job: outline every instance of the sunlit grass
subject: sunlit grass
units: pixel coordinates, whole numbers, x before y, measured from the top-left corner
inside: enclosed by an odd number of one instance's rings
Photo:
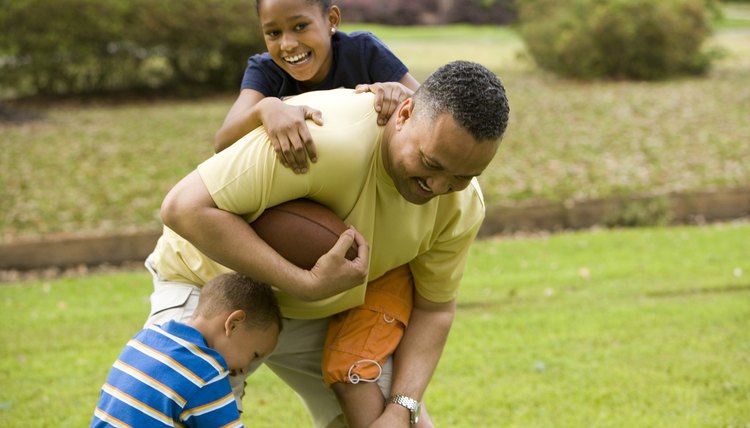
[[[635,194],[750,186],[750,49],[750,30],[720,30],[710,42],[726,51],[709,76],[648,83],[617,81],[587,83],[560,79],[537,70],[524,54],[522,42],[511,28],[486,26],[390,27],[349,24],[343,29],[370,29],[380,36],[421,79],[438,66],[457,58],[485,63],[502,78],[509,94],[512,118],[498,156],[480,178],[488,204],[532,199],[571,200]],[[0,122],[0,241],[56,232],[104,232],[160,227],[158,208],[167,190],[211,153],[210,140],[222,122],[236,94],[188,101],[36,105],[44,119],[18,124]]]
[[[425,401],[437,426],[464,428],[496,426],[511,427],[744,427],[750,424],[750,327],[750,223],[711,226],[586,232],[524,238],[508,238],[480,241],[474,245],[458,300],[457,315],[444,355],[427,392]],[[100,388],[111,365],[126,341],[141,327],[147,315],[151,280],[144,271],[0,285],[0,354],[0,425],[6,428],[84,426],[90,421]],[[251,377],[245,400],[245,424],[260,427],[309,427],[307,416],[293,392],[265,369]]]

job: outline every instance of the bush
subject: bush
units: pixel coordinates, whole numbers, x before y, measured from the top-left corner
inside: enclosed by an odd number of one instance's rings
[[[392,25],[413,25],[463,23],[486,24],[502,24],[512,22],[515,18],[514,0],[423,0],[419,1],[407,0],[338,0],[334,3],[340,6],[345,22],[368,22]]]
[[[125,0],[7,0],[1,2],[0,17],[0,85],[4,93],[15,96],[36,94],[45,95],[97,94],[148,89],[184,90],[237,88],[248,56],[264,49],[252,0],[183,0],[175,1]]]
[[[580,78],[622,78],[642,80],[661,79],[682,74],[702,74],[709,68],[711,55],[702,49],[703,42],[710,36],[708,9],[705,0],[664,0],[657,2],[650,0],[571,0],[561,1],[541,0],[527,1],[521,3],[521,35],[531,55],[540,67],[567,77]]]

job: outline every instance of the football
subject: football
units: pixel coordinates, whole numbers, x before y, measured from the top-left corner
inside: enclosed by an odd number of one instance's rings
[[[308,199],[297,199],[267,208],[251,225],[256,233],[267,243],[283,257],[300,268],[308,270],[312,268],[320,257],[332,248],[340,236],[347,228],[346,224],[334,213],[323,205]],[[347,252],[346,258],[352,260],[357,257],[356,242]]]

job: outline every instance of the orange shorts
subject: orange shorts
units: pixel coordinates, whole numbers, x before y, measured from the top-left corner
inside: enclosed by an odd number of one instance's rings
[[[413,305],[414,284],[412,275],[408,265],[403,265],[388,272],[379,278],[368,283],[364,303],[360,306],[332,316],[329,325],[323,353],[322,367],[324,382],[329,386],[335,382],[357,383],[361,380],[372,381],[380,376],[381,368],[396,349],[402,338],[410,317]],[[376,360],[380,366],[371,362]]]

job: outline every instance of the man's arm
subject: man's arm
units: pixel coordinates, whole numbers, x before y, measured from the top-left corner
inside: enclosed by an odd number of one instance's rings
[[[261,239],[242,216],[218,209],[196,169],[184,178],[168,193],[161,207],[161,214],[164,224],[191,243],[209,257],[229,268],[253,278],[273,285],[292,296],[305,300],[316,300],[332,296],[362,283],[366,277],[368,265],[368,246],[363,236],[352,228],[342,235],[333,249],[319,259],[317,264],[309,271],[301,269],[286,260]],[[345,253],[354,240],[358,246],[358,257],[352,261],[345,259]]]
[[[415,291],[415,301],[410,321],[403,338],[394,355],[394,364],[391,394],[404,395],[421,401],[427,386],[437,366],[447,339],[455,314],[455,300],[443,303],[430,302]],[[388,404],[380,418],[371,427],[409,427],[410,414],[406,408],[397,404]]]

